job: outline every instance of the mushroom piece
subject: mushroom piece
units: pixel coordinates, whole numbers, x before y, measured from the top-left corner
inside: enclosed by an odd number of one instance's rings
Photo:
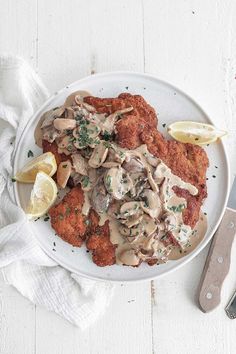
[[[66,149],[71,152],[72,150],[73,152],[74,148],[72,144],[72,141],[70,140],[74,139],[70,137],[72,136],[66,135],[65,136],[59,139],[58,140],[57,142],[58,148],[62,149]]]
[[[43,139],[48,141],[52,143],[60,134],[56,130],[53,125],[53,120],[54,122],[55,117],[59,117],[62,113],[63,114],[64,111],[61,107],[56,109],[51,109],[51,110],[44,113],[38,122],[38,123],[35,129],[34,134],[36,144],[40,147],[42,147],[42,141]]]
[[[162,210],[160,197],[156,193],[149,189],[144,189],[144,190],[141,195],[141,197],[143,200],[143,202],[141,202],[141,207],[145,213],[149,214],[152,218],[157,218],[160,214]]]
[[[147,166],[146,165],[146,169],[148,181],[151,187],[154,192],[159,192],[159,188],[157,184],[156,183],[153,178],[151,169]]]
[[[143,232],[145,236],[147,236],[151,235],[155,232],[157,228],[157,224],[155,223],[154,219],[153,219],[149,216],[148,215],[144,215],[141,223],[143,227]]]
[[[143,211],[141,210],[137,210],[139,211],[135,214],[125,219],[120,219],[119,221],[123,224],[124,224],[129,228],[131,228],[136,225],[140,224],[141,220],[142,222],[143,216]]]
[[[117,120],[118,120],[119,116],[125,113],[127,113],[133,110],[133,107],[130,107],[126,108],[119,110],[116,111],[107,117],[106,118],[102,126],[102,131],[105,132],[105,131],[110,134],[114,131],[114,127]]]
[[[148,151],[147,147],[148,146],[144,144],[142,145],[141,145],[137,148],[135,150],[141,153],[145,158],[149,165],[154,166],[152,167],[156,167],[158,165],[159,159],[154,156]]]
[[[90,105],[83,101],[83,97],[79,94],[80,95],[76,95],[74,99],[75,99],[75,103],[84,107],[87,111],[91,112],[95,112],[97,110],[94,107]]]
[[[66,161],[60,163],[57,170],[57,181],[58,185],[62,188],[65,188],[68,180],[72,171],[72,166],[70,160],[66,160]]]
[[[122,199],[125,195],[125,194],[129,192],[133,185],[132,181],[129,176],[127,172],[121,167],[113,167],[106,172],[104,176],[104,183],[107,190],[114,198],[118,200]]]
[[[37,133],[39,136],[39,140],[40,138],[40,137],[49,142],[52,143],[56,138],[61,136],[61,132],[57,130],[54,126],[54,121],[64,113],[64,109],[63,107],[59,107],[59,108],[46,112],[40,120],[41,124],[41,131],[42,131],[41,135]],[[39,126],[38,125],[36,129],[37,131],[39,130]],[[39,142],[40,144],[40,139]]]
[[[143,235],[144,229],[144,228],[142,223],[138,224],[133,226],[134,227],[128,228],[128,227],[124,225],[120,225],[119,230],[119,231],[122,235],[127,237],[129,241],[133,241],[138,237]]]
[[[84,176],[87,176],[88,174],[88,164],[84,157],[77,153],[76,154],[72,154],[71,156],[73,164],[73,166],[76,172]]]
[[[92,95],[89,92],[85,91],[80,90],[82,91],[76,91],[69,95],[66,99],[65,104],[64,102],[64,107],[72,106],[76,104],[75,99],[75,97],[79,95],[82,98],[89,96],[90,96]]]
[[[126,156],[125,161],[122,166],[127,172],[133,173],[142,172],[144,171],[144,167],[141,161],[135,156],[130,157],[128,154],[127,157]]]
[[[155,170],[153,175],[154,179],[157,184],[161,184],[163,180],[166,176],[167,171],[168,167],[164,164],[162,162],[158,164]]]
[[[54,126],[57,130],[62,131],[67,130],[71,130],[75,128],[76,126],[76,121],[75,119],[61,118],[56,118],[53,123]]]
[[[176,217],[174,213],[172,212],[166,212],[163,216],[162,214],[162,218],[164,222],[165,228],[167,231],[171,231],[175,230],[178,226],[178,222]]]
[[[102,177],[100,177],[97,184],[96,185],[92,191],[91,198],[91,204],[94,209],[99,213],[103,213],[106,212],[112,199],[111,196],[107,191],[104,186]]]
[[[117,167],[122,164],[125,159],[126,156],[124,151],[122,149],[118,149],[115,145],[110,143],[111,142],[106,142],[108,147],[109,147],[108,155],[106,161],[105,163],[104,161],[103,167],[108,168]]]
[[[64,154],[68,156],[71,155],[71,151],[67,150],[67,148],[62,148],[58,147],[58,153],[60,154]]]
[[[42,124],[41,127],[42,128],[52,125],[53,122],[55,118],[62,116],[65,110],[63,107],[58,107],[60,108],[53,109],[48,111],[43,115],[44,119]]]
[[[66,107],[65,110],[65,118],[68,119],[74,120],[76,115],[75,110],[71,107]]]
[[[141,205],[141,203],[140,202],[132,201],[131,202],[127,202],[123,204],[120,208],[120,217],[125,218],[126,218],[133,215],[137,214]]]
[[[45,140],[51,143],[57,138],[59,137],[60,133],[55,129],[53,125],[48,125],[50,126],[47,126],[43,128],[42,129],[42,136],[43,140]]]
[[[133,249],[125,249],[121,251],[120,251],[116,256],[119,262],[122,264],[130,266],[137,266],[139,265],[141,261],[137,255],[136,256],[136,251]]]
[[[92,182],[90,180],[89,176],[81,176],[81,177],[80,181],[82,190],[87,192],[91,190],[92,188]]]
[[[95,148],[88,162],[89,166],[93,168],[98,168],[103,164],[106,159],[108,153],[108,149],[104,143],[104,141],[100,141],[100,142]]]

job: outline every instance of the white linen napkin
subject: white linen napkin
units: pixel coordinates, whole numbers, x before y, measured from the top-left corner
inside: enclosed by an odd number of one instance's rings
[[[12,158],[15,144],[21,135],[22,130],[33,113],[44,101],[48,96],[48,92],[37,75],[24,60],[18,57],[3,55],[0,59],[0,119],[7,121],[7,126],[1,135],[0,142],[0,267],[5,281],[15,287],[26,297],[36,304],[41,305],[65,318],[82,329],[86,328],[96,320],[103,312],[105,308],[109,303],[112,296],[113,286],[108,283],[90,281],[66,270],[59,266],[43,252],[36,242],[29,223],[22,209],[16,205],[14,201],[11,177],[12,173]]]

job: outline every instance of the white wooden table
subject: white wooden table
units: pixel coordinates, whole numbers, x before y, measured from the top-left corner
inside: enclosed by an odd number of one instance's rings
[[[53,92],[82,77],[95,72],[118,70],[129,70],[152,73],[176,85],[194,97],[210,115],[217,126],[230,132],[227,142],[233,175],[236,171],[236,10],[235,0],[161,0],[40,0],[0,0],[0,52],[9,52],[20,55],[29,61],[42,78],[49,89]],[[56,315],[34,305],[20,295],[13,288],[6,286],[0,279],[0,354],[90,354],[152,354],[183,354],[208,353],[221,354],[236,353],[236,342],[235,338],[236,322],[227,318],[223,309],[236,286],[236,241],[234,245],[231,270],[224,285],[221,305],[210,314],[203,314],[196,305],[195,295],[206,254],[207,248],[190,263],[181,269],[157,281],[128,285],[118,285],[111,305],[107,312],[94,326],[83,333]]]

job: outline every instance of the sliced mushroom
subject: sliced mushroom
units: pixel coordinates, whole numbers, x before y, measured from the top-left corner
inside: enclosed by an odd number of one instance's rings
[[[127,202],[123,204],[120,208],[120,215],[122,218],[126,218],[133,215],[137,214],[138,210],[139,211],[141,204],[140,202],[134,201],[130,201],[132,202]]]
[[[88,164],[84,157],[83,158],[80,154],[76,153],[71,155],[72,160],[75,171],[84,176],[87,176],[88,174]]]
[[[118,217],[120,212],[120,208],[122,204],[122,201],[113,200],[109,206],[108,211],[107,210],[108,215],[112,217],[112,218],[116,218]]]
[[[161,163],[158,164],[153,174],[154,179],[157,184],[161,184],[163,181],[163,180],[166,176],[166,175],[168,168],[165,164],[161,162]]]
[[[127,172],[133,173],[142,172],[144,171],[144,167],[140,159],[139,159],[135,156],[130,156],[129,153],[125,159],[125,161],[122,166]]]
[[[124,150],[120,149],[118,149],[115,145],[108,142],[106,142],[109,149],[107,158],[103,165],[103,167],[108,168],[117,167],[122,164],[125,159],[126,156]]]
[[[107,161],[103,163],[102,166],[106,168],[109,168],[116,167],[120,166],[120,163],[112,161]]]
[[[162,218],[164,222],[165,228],[167,231],[171,231],[175,230],[178,226],[178,222],[176,216],[173,212],[166,212],[162,217]]]
[[[43,128],[52,125],[53,122],[55,118],[60,117],[61,117],[64,112],[64,108],[62,107],[61,107],[47,111],[43,116],[44,116],[43,124],[42,122],[41,128]]]
[[[154,192],[159,192],[159,188],[157,184],[154,180],[153,178],[151,169],[148,167],[146,167],[146,170],[149,183],[151,187]]]
[[[98,168],[103,164],[106,159],[108,153],[108,149],[104,141],[100,141],[100,143],[95,147],[91,156],[88,162],[89,166],[93,168]]]
[[[81,177],[80,181],[82,190],[87,192],[91,190],[92,190],[92,185],[93,187],[91,180],[90,182],[89,176],[81,176]]]
[[[58,185],[62,188],[65,188],[68,180],[70,176],[72,170],[72,166],[70,160],[66,160],[68,161],[61,162],[58,167],[57,172],[57,181]]]
[[[85,91],[81,91],[83,90],[74,92],[67,97],[65,103],[64,102],[64,107],[72,106],[76,104],[75,99],[76,96],[78,95],[83,98],[88,96],[92,96],[91,95],[89,92]]]
[[[76,121],[75,119],[61,118],[56,118],[53,123],[55,128],[60,131],[69,130],[71,130],[75,128],[76,126]]]
[[[87,111],[91,112],[95,112],[97,110],[92,106],[83,101],[83,97],[79,94],[80,95],[76,95],[75,98],[75,103],[79,105],[82,105]]]
[[[65,110],[65,118],[68,119],[74,120],[76,115],[76,113],[72,107],[66,107]]]
[[[68,149],[68,151],[72,151],[73,149],[73,147],[72,143],[73,137],[69,136],[70,135],[65,135],[65,136],[59,139],[58,140],[57,142],[58,148],[63,149]]]
[[[102,177],[101,176],[98,182],[92,191],[91,200],[92,207],[99,213],[103,213],[106,212],[112,199],[111,196],[107,191],[104,186]]]
[[[45,140],[51,143],[57,138],[61,135],[60,134],[55,128],[53,125],[48,125],[50,126],[45,126],[47,127],[42,128],[42,134],[43,140]]]
[[[139,211],[135,214],[125,219],[120,219],[119,221],[123,224],[124,224],[129,228],[131,228],[136,225],[140,224],[141,220],[142,222],[143,216],[143,211],[141,210],[137,210]]]
[[[81,182],[81,175],[72,170],[70,178],[71,186],[72,187],[76,186],[77,185]]]
[[[141,195],[143,201],[141,204],[141,206],[144,212],[148,214],[153,218],[157,218],[160,214],[162,210],[160,197],[156,193],[149,189],[144,189],[144,190]]]
[[[154,156],[148,151],[147,147],[148,146],[144,144],[142,145],[141,145],[137,148],[135,150],[141,153],[145,158],[149,165],[154,166],[152,167],[156,167],[158,165],[159,159]]]
[[[110,135],[114,130],[114,127],[117,120],[118,120],[119,116],[125,113],[127,113],[133,110],[133,107],[130,107],[126,108],[119,110],[116,111],[107,117],[106,118],[103,124],[102,128],[103,132],[107,131]]]
[[[153,219],[149,216],[144,214],[143,219],[141,223],[143,227],[144,231],[144,235],[147,236],[151,235],[155,232],[157,228],[157,224],[155,223],[154,219]]]
[[[58,147],[58,153],[60,154],[64,154],[68,156],[71,155],[71,151],[67,150],[67,148],[62,148]]]
[[[136,251],[133,249],[125,249],[121,251],[117,254],[118,263],[119,262],[122,264],[130,266],[137,266],[139,265],[141,261],[137,255],[136,256]]]
[[[120,233],[124,236],[128,237],[129,239],[129,241],[135,241],[133,240],[142,235],[143,235],[144,229],[143,224],[141,223],[138,224],[133,226],[134,227],[128,228],[128,227],[124,225],[120,225],[119,230]]]
[[[107,190],[114,198],[118,200],[122,199],[125,195],[125,194],[129,192],[133,185],[132,181],[126,171],[121,167],[113,167],[106,172],[104,176],[104,183]]]

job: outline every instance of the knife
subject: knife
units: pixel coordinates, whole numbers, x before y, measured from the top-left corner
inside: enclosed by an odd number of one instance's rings
[[[212,242],[209,251],[203,271],[198,290],[198,300],[200,309],[204,312],[208,312],[214,309],[219,305],[221,298],[221,289],[224,281],[229,271],[230,266],[231,252],[232,245],[236,231],[236,179],[235,177],[226,209],[219,227],[215,234]],[[236,299],[235,301],[235,311],[236,309]]]

